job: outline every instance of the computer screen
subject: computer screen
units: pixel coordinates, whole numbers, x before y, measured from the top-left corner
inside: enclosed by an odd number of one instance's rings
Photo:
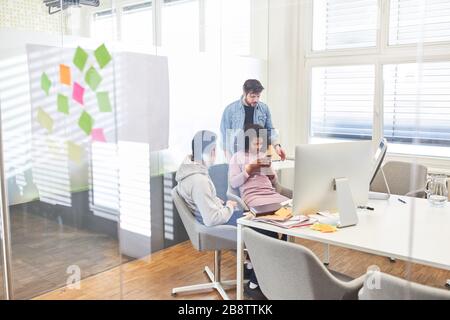
[[[380,143],[374,155],[373,162],[373,169],[371,177],[370,183],[371,185],[374,180],[376,175],[379,170],[380,169],[385,157],[387,150],[387,140],[383,138],[380,142]]]

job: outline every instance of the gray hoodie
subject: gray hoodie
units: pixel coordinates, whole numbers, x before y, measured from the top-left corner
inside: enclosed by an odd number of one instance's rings
[[[182,164],[176,174],[176,180],[178,184],[178,191],[181,197],[182,196],[194,215],[199,216],[203,219],[203,223],[207,226],[213,226],[227,223],[233,213],[233,208],[228,206],[224,206],[216,194],[216,190],[209,176],[207,166],[191,161],[189,156]]]

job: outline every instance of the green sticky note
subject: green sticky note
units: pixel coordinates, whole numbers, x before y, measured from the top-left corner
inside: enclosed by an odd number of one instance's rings
[[[45,91],[47,96],[49,95],[49,91],[51,87],[52,84],[46,73],[44,72],[41,76],[41,88]]]
[[[51,133],[53,129],[53,126],[54,122],[50,115],[44,111],[40,106],[38,109],[37,116],[37,120],[41,126],[49,131],[49,133]]]
[[[82,72],[86,64],[88,58],[88,54],[80,47],[77,47],[73,60],[74,65]]]
[[[111,112],[112,110],[108,92],[99,92],[95,95],[97,95],[97,99],[100,112]]]
[[[68,156],[70,160],[78,164],[81,164],[83,156],[83,148],[80,146],[76,144],[71,141],[68,141],[67,144]]]
[[[104,44],[103,44],[95,50],[94,54],[96,58],[97,61],[102,69],[111,61],[111,56],[109,52]]]
[[[57,101],[58,111],[65,114],[69,114],[69,100],[67,96],[60,94],[58,94]]]
[[[90,135],[94,124],[94,120],[87,112],[83,111],[82,115],[80,116],[78,124],[81,129],[87,134],[85,135]]]
[[[102,78],[95,68],[92,67],[86,72],[85,81],[93,91],[95,91],[102,80]]]

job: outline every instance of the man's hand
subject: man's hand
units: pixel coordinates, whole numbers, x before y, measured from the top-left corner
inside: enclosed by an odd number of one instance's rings
[[[286,160],[286,154],[284,150],[283,150],[279,144],[278,144],[275,146],[275,150],[280,157],[282,161]]]
[[[238,205],[237,202],[230,200],[229,199],[226,203],[226,206],[234,208],[233,209],[233,211],[235,210]]]

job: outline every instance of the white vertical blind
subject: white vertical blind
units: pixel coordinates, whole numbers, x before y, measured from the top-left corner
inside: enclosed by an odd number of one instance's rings
[[[438,62],[434,63],[425,63],[421,66],[415,63],[387,65],[384,66],[384,133],[387,139],[393,142],[443,146],[450,146],[450,62]]]
[[[311,121],[311,132],[313,137],[326,138],[357,139],[371,139],[372,136],[375,82],[375,69],[374,65],[356,65],[350,66],[316,67],[312,69]]]
[[[313,15],[313,51],[336,49],[352,48],[363,47],[372,47],[376,46],[377,32],[378,8],[378,0],[314,0]]]
[[[390,0],[390,7],[389,45],[409,44],[422,41],[422,35],[424,42],[450,41],[450,0]]]

